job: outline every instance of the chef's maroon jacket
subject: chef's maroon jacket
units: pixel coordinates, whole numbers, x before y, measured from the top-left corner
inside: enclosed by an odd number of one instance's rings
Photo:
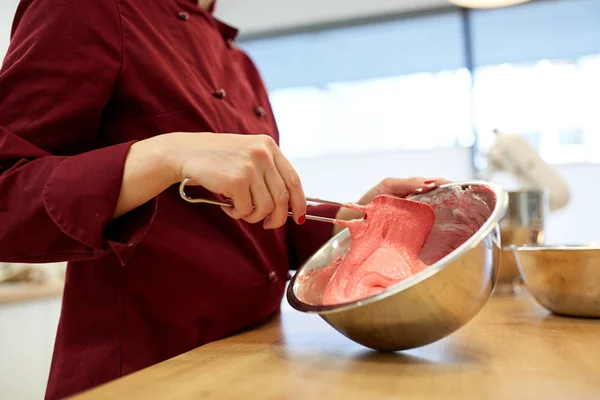
[[[176,185],[143,206],[112,222],[118,199],[125,160],[132,142],[168,132],[222,132],[246,134],[268,134],[278,141],[278,132],[265,88],[253,63],[234,43],[237,31],[196,6],[196,0],[21,0],[15,19],[10,46],[0,74],[0,261],[37,263],[69,261],[61,316],[46,397],[50,399],[61,398],[144,368],[262,321],[278,311],[289,269],[294,269],[331,236],[330,225],[309,222],[300,227],[290,219],[286,226],[274,231],[228,218],[219,207],[186,203],[179,197]],[[310,213],[334,217],[335,207],[310,207]],[[215,196],[194,187],[194,196]]]

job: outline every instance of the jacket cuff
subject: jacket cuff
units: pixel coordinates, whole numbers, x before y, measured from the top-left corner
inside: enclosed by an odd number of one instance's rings
[[[156,211],[156,199],[113,221],[120,193],[125,162],[131,146],[134,142],[132,141],[73,156],[67,157],[56,166],[46,182],[43,193],[44,205],[49,216],[64,234],[99,252],[112,250],[124,265],[137,245],[141,241],[152,222]]]

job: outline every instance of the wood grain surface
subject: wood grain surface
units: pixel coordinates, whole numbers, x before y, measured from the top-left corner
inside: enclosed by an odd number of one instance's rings
[[[534,302],[527,292],[514,296],[494,296],[477,317],[466,326],[446,339],[425,347],[401,353],[378,353],[355,344],[331,328],[317,316],[304,314],[285,308],[281,316],[255,329],[199,348],[180,356],[79,395],[80,399],[293,399],[401,399],[600,399],[600,321],[553,316]]]

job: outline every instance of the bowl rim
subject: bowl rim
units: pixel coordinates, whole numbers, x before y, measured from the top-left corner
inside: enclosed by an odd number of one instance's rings
[[[562,244],[558,245],[542,244],[538,245],[534,244],[522,245],[513,245],[507,246],[502,249],[505,251],[530,252],[545,251],[577,251],[596,250],[600,250],[600,243],[583,243],[581,244]]]
[[[545,187],[543,188],[527,188],[510,190],[506,190],[509,195],[510,198],[511,194],[513,196],[524,194],[538,194],[547,195],[551,194],[549,188]]]
[[[389,287],[382,292],[359,300],[335,305],[313,305],[305,303],[297,298],[294,292],[294,287],[299,274],[312,258],[319,253],[333,241],[343,239],[350,235],[349,230],[345,229],[330,239],[299,268],[290,280],[287,289],[287,301],[296,310],[307,313],[316,313],[320,315],[334,314],[367,305],[392,296],[409,288],[435,275],[464,254],[473,249],[496,228],[501,220],[505,216],[508,206],[508,192],[499,185],[489,182],[478,180],[455,182],[441,185],[429,193],[435,192],[437,190],[459,186],[465,189],[472,186],[484,187],[492,191],[496,198],[495,206],[489,217],[479,230],[453,251],[443,258],[422,271],[408,278]],[[406,197],[409,199],[415,195]]]

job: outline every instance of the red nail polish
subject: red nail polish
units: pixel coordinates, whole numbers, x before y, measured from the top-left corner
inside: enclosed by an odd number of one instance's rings
[[[304,215],[300,217],[298,221],[299,224],[301,225],[305,223],[306,219],[306,215]]]
[[[436,182],[436,180],[427,180],[425,181],[424,182],[425,185],[431,184]]]

